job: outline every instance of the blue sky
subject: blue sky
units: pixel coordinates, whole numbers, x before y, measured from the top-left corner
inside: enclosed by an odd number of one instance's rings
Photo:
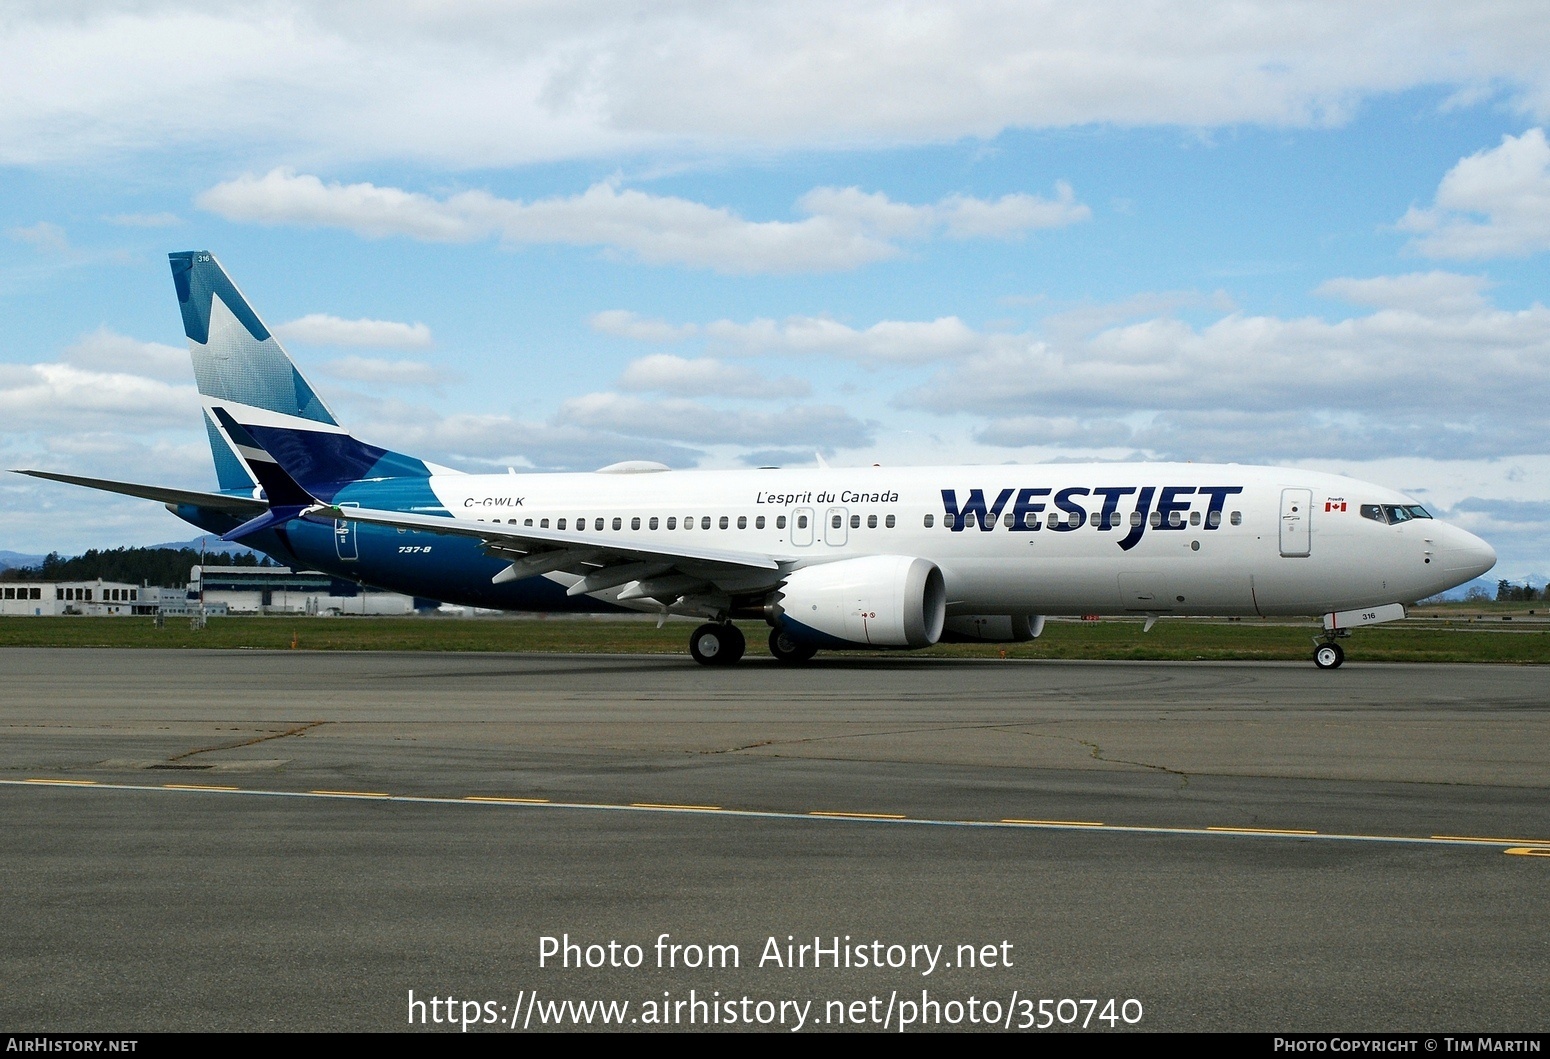
[[[1550,32],[1536,4],[1109,4],[973,3],[609,4],[161,4],[19,5],[0,32],[0,445],[6,464],[207,488],[212,482],[165,257],[175,249],[212,249],[344,421],[366,438],[465,469],[593,467],[630,457],[687,467],[811,462],[887,464],[1169,458],[1291,464],[1335,470],[1403,489],[1497,545],[1500,576],[1542,584],[1550,571],[1550,267]],[[0,549],[34,552],[162,541],[186,534],[162,509],[18,478],[0,483]]]

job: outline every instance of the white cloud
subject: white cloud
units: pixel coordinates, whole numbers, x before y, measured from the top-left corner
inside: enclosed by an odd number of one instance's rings
[[[780,322],[759,319],[745,325],[723,320],[704,325],[703,332],[714,344],[745,353],[787,353],[834,356],[878,363],[914,364],[968,355],[984,347],[988,337],[971,329],[955,315],[930,321],[883,321],[861,330],[827,318],[793,317]]]
[[[190,355],[187,349],[154,342],[144,342],[119,334],[104,326],[84,336],[63,351],[61,360],[72,366],[97,372],[118,375],[144,376],[165,382],[186,383],[193,377]]]
[[[306,344],[360,346],[383,348],[426,348],[433,344],[430,329],[422,323],[409,324],[400,322],[368,319],[347,320],[327,314],[314,313],[280,325],[274,330],[282,339]]]
[[[606,310],[594,314],[589,321],[591,327],[598,332],[632,340],[662,343],[676,341],[691,337],[699,333],[698,325],[672,325],[663,321],[646,319],[633,312],[622,310]]]
[[[319,370],[325,375],[348,381],[399,386],[439,386],[448,380],[445,374],[433,366],[418,361],[396,360],[351,356],[324,363]]]
[[[506,245],[555,244],[604,247],[652,264],[679,264],[731,273],[779,273],[846,270],[900,254],[893,237],[924,232],[943,224],[955,235],[1010,235],[1032,228],[1066,225],[1087,219],[1091,211],[1076,202],[1069,186],[1061,185],[1056,201],[1015,194],[991,203],[955,195],[940,207],[896,204],[880,193],[864,194],[855,189],[816,189],[797,204],[810,216],[798,221],[749,221],[728,209],[598,182],[579,195],[551,197],[530,202],[500,198],[482,190],[465,191],[443,199],[369,183],[339,184],[281,168],[259,177],[249,174],[214,186],[198,196],[198,206],[232,220],[345,228],[367,237],[398,235],[430,241],[461,242],[496,236]]]
[[[1343,320],[1230,315],[1200,328],[1174,319],[1158,318],[1111,328],[1090,336],[1049,340],[1033,335],[978,335],[978,350],[897,399],[901,406],[986,417],[979,440],[1004,445],[1072,444],[1140,449],[1161,455],[1242,460],[1316,455],[1368,457],[1408,452],[1438,457],[1543,452],[1550,416],[1541,396],[1550,389],[1550,309],[1500,310],[1479,299],[1477,278],[1440,275],[1332,281],[1328,292],[1393,305],[1425,305],[1424,291],[1443,294],[1432,309],[1390,307]]]
[[[1483,292],[1492,285],[1486,277],[1436,271],[1396,276],[1382,276],[1365,279],[1339,278],[1328,280],[1314,290],[1316,295],[1340,299],[1353,304],[1412,311],[1425,314],[1473,313],[1485,309],[1487,302]]]
[[[1542,128],[1531,129],[1519,137],[1504,136],[1500,146],[1463,158],[1441,179],[1432,208],[1412,207],[1398,223],[1400,230],[1416,233],[1410,245],[1425,256],[1458,259],[1481,259],[1525,255],[1550,249],[1550,146]]]
[[[670,441],[625,436],[607,424],[595,429],[557,421],[536,423],[497,413],[456,413],[448,415],[422,405],[393,400],[357,399],[353,399],[350,427],[357,436],[454,467],[475,471],[512,467],[547,470],[592,470],[621,460],[648,459],[679,467],[695,465],[702,453]]]
[[[984,444],[1018,447],[1034,446],[1093,450],[1135,446],[1135,431],[1122,421],[1099,419],[1087,420],[1072,416],[1020,416],[994,419],[975,435]]]
[[[0,420],[8,431],[71,431],[121,429],[133,431],[183,422],[198,422],[197,393],[192,385],[176,386],[154,379],[127,373],[91,371],[60,363],[24,365],[0,365]]]
[[[183,219],[176,214],[169,212],[146,213],[127,213],[114,215],[105,219],[110,223],[122,226],[146,228],[162,228],[178,226],[184,223]]]
[[[809,215],[827,218],[886,237],[908,238],[942,228],[955,238],[991,237],[1006,238],[1031,230],[1063,227],[1091,219],[1091,208],[1076,201],[1074,190],[1066,181],[1058,181],[1054,200],[1018,192],[990,200],[951,194],[936,204],[918,206],[895,202],[882,193],[866,193],[855,187],[814,189],[798,200],[798,208]]]
[[[1042,330],[1048,335],[1056,337],[1080,337],[1124,321],[1156,315],[1171,315],[1175,310],[1185,308],[1213,308],[1222,313],[1231,313],[1237,307],[1226,291],[1218,290],[1208,295],[1198,291],[1177,291],[1141,292],[1118,301],[1105,303],[1087,302],[1046,315],[1041,322]],[[1006,299],[1013,303],[1028,303],[1031,299]],[[1033,304],[1041,304],[1044,299],[1039,299]]]
[[[56,254],[67,254],[73,251],[65,232],[60,226],[46,221],[39,221],[33,225],[25,227],[16,227],[8,230],[8,235],[14,240],[28,244],[41,251]]]
[[[809,216],[826,217],[845,227],[874,232],[885,238],[910,237],[923,234],[934,221],[932,208],[895,202],[881,192],[867,193],[856,187],[841,188],[823,187],[811,190],[798,199],[796,204],[799,211]]]
[[[803,0],[779,5],[693,0],[675,4],[507,5],[468,0],[431,4],[365,5],[353,0],[226,5],[164,0],[135,5],[28,5],[0,27],[0,161],[12,165],[172,146],[229,145],[257,155],[355,160],[394,157],[482,168],[662,148],[726,151],[953,141],[1018,128],[1158,124],[1206,127],[1257,123],[1296,126],[1344,121],[1368,97],[1441,84],[1464,96],[1503,95],[1525,112],[1550,116],[1550,32],[1536,4],[1439,0],[1315,6],[1284,0],[1222,8],[1093,0],[1078,7],[1055,0],[977,0],[941,5],[903,5],[887,0]]]
[[[870,441],[870,428],[842,409],[831,406],[794,406],[775,412],[727,411],[682,398],[651,400],[601,391],[572,399],[564,403],[557,419],[561,423],[637,436],[706,445],[760,445],[797,443],[826,446],[854,447]]]
[[[687,359],[665,354],[655,354],[631,362],[618,380],[618,387],[625,390],[658,392],[692,397],[715,396],[768,399],[776,399],[807,396],[812,389],[805,381],[793,378],[770,379],[747,367],[729,365],[711,358]]]
[[[1026,194],[1010,194],[993,201],[953,195],[938,205],[936,212],[950,235],[959,238],[988,237],[1003,237],[1034,229],[1061,227],[1090,219],[1091,211],[1089,207],[1076,201],[1074,191],[1068,183],[1061,181],[1056,183],[1056,199],[1050,200]]]

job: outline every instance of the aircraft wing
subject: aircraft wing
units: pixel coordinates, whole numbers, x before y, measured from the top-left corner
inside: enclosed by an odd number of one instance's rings
[[[266,502],[247,497],[120,482],[45,471],[17,469],[13,472],[38,478],[56,481],[174,505],[189,505],[247,516],[267,511],[269,506]]]
[[[785,576],[780,562],[771,556],[642,539],[639,535],[569,532],[492,522],[352,507],[320,504],[303,512],[304,517],[338,519],[410,530],[466,537],[483,541],[487,553],[511,560],[511,565],[493,579],[498,582],[551,573],[577,575],[567,591],[569,595],[609,593],[605,598],[623,603],[635,599],[671,602],[712,592],[735,593],[773,587]]]

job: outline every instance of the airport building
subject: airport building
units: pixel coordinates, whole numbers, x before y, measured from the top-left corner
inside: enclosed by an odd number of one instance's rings
[[[161,615],[165,617],[279,614],[318,615],[406,615],[436,609],[438,602],[372,589],[316,571],[296,571],[280,566],[197,566],[192,567],[188,587],[175,589],[104,581],[43,582],[39,581],[5,583],[0,589],[0,616],[45,616],[68,615],[102,616]]]
[[[193,566],[187,593],[188,607],[197,608],[202,597],[206,614],[217,615],[216,606],[231,614],[380,615],[412,615],[419,609],[434,609],[438,604],[401,594],[372,589],[316,571],[296,571],[280,566]]]
[[[93,616],[146,615],[156,614],[156,605],[144,597],[146,590],[141,586],[98,579],[93,581],[5,583],[0,590],[0,615],[15,616],[89,615]]]

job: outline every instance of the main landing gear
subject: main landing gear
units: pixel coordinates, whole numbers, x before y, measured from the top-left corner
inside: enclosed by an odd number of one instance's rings
[[[722,666],[735,664],[745,654],[746,642],[740,630],[729,622],[704,624],[697,628],[689,639],[689,651],[695,661],[705,666]],[[817,653],[817,648],[793,640],[777,629],[772,629],[769,638],[769,649],[774,658],[783,663],[792,664],[806,662]]]
[[[771,630],[769,638],[769,649],[774,658],[783,663],[794,664],[809,661],[816,653],[816,648],[793,640],[777,628]]]
[[[709,666],[731,665],[738,661],[745,652],[746,642],[742,633],[731,623],[710,623],[698,627],[690,637],[689,652],[696,662]]]

